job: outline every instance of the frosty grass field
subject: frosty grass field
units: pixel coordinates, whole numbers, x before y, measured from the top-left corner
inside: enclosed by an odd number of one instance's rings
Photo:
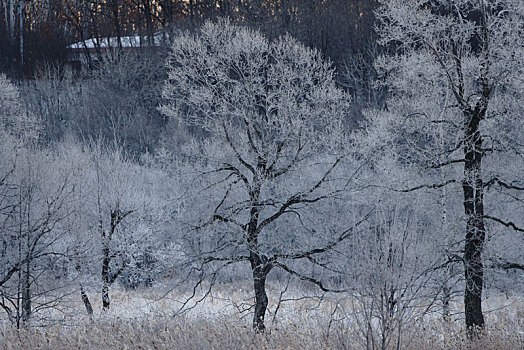
[[[91,301],[96,308],[92,320],[87,316],[79,297],[72,295],[67,307],[51,309],[35,318],[30,328],[26,330],[16,330],[4,321],[0,329],[0,349],[10,350],[21,349],[63,350],[70,349],[100,350],[125,349],[331,349],[366,349],[366,340],[355,318],[355,310],[350,309],[355,300],[333,296],[302,298],[285,293],[275,318],[274,313],[281,294],[274,289],[269,293],[272,308],[266,318],[268,329],[264,334],[255,334],[251,328],[249,285],[240,287],[222,286],[215,290],[203,301],[186,313],[174,316],[187,292],[154,293],[147,291],[131,291],[115,290],[112,294],[112,309],[104,313],[99,306],[100,300],[94,294]],[[454,304],[452,309],[455,313],[451,321],[445,323],[436,312],[421,318],[415,318],[403,326],[400,349],[524,349],[524,299],[520,296],[499,296],[488,297],[485,303],[485,312],[488,326],[480,340],[468,341],[464,331],[461,304]],[[387,348],[397,348],[396,339]],[[369,349],[374,348],[368,341]],[[375,344],[375,348],[380,348],[380,344]]]

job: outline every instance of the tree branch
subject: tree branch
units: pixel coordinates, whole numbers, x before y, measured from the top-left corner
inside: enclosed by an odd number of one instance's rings
[[[342,232],[337,239],[323,247],[314,249],[304,252],[289,254],[275,254],[273,259],[281,258],[286,259],[298,259],[307,258],[314,254],[318,254],[326,252],[330,250],[347,238],[348,238],[353,231],[370,217],[374,210],[372,210],[362,219],[350,228]]]
[[[209,257],[205,258],[201,265],[204,265],[213,262],[226,262],[231,263],[243,261],[248,261],[250,257],[246,256],[239,256],[235,257]]]
[[[497,177],[495,177],[484,184],[484,187],[490,188],[489,187],[495,184],[497,184],[507,189],[511,189],[515,190],[524,191],[524,187],[517,186],[512,184],[508,184],[504,182]]]
[[[523,264],[515,263],[510,262],[501,260],[499,261],[493,261],[492,259],[492,263],[491,268],[496,268],[506,270],[512,269],[516,269],[524,271],[524,266]]]
[[[224,123],[222,124],[226,138],[226,139],[228,143],[234,152],[236,157],[240,163],[246,167],[254,176],[256,173],[255,169],[248,163],[244,160],[240,154],[240,153],[234,145],[230,137],[226,127]]]
[[[460,163],[464,163],[465,161],[465,159],[455,159],[453,160],[452,160],[440,163],[432,164],[431,164],[426,167],[430,168],[435,169],[450,165]]]
[[[495,217],[487,215],[484,215],[484,218],[489,219],[496,222],[501,224],[507,227],[509,227],[516,231],[520,232],[524,232],[524,229],[517,226],[512,222],[507,222]]]
[[[321,290],[325,292],[329,292],[340,293],[345,292],[345,290],[338,290],[325,287],[322,282],[318,280],[308,276],[305,276],[283,264],[275,261],[274,265],[279,267],[283,270],[297,277],[301,280],[307,281],[312,283],[318,286]]]
[[[278,211],[269,217],[262,221],[262,223],[257,227],[257,232],[259,232],[266,226],[278,218],[287,211],[289,207],[295,204],[304,203],[314,203],[318,201],[330,197],[328,196],[320,196],[316,198],[312,199],[303,198],[313,192],[321,186],[325,181],[329,175],[340,161],[341,160],[339,157],[318,182],[307,191],[300,193],[296,194],[291,197],[284,203],[282,205]]]
[[[456,183],[457,181],[453,179],[452,179],[440,184],[435,184],[425,185],[427,184],[417,186],[412,188],[400,190],[394,190],[395,192],[399,192],[406,193],[411,192],[424,188],[432,189],[436,189],[441,188],[448,185],[452,183]]]

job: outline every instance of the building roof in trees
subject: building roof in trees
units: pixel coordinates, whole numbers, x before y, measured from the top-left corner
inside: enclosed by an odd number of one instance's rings
[[[149,46],[149,41],[148,36],[125,36],[120,38],[121,46],[119,46],[119,38],[115,37],[93,38],[78,42],[68,45],[68,49],[77,50],[101,48],[103,49],[110,48],[116,48],[120,47],[125,48],[137,48],[145,46]],[[169,40],[169,34],[162,32],[158,32],[153,35],[152,45],[159,46],[167,40]]]

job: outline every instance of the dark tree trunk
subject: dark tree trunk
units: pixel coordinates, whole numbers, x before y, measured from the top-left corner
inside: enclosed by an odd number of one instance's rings
[[[119,208],[119,203],[117,202],[115,210],[111,211],[111,224],[109,232],[106,233],[102,228],[102,223],[100,223],[102,243],[102,268],[101,272],[102,286],[102,298],[103,310],[108,310],[110,306],[109,289],[122,272],[125,267],[125,262],[123,262],[118,270],[111,272],[110,266],[113,259],[116,255],[110,251],[110,243],[118,225],[124,218],[133,211],[122,213]]]
[[[450,308],[451,294],[451,290],[449,286],[448,286],[446,281],[446,285],[443,288],[443,292],[442,303],[443,305],[442,316],[445,322],[450,320]]]
[[[102,290],[102,300],[103,310],[105,311],[109,310],[110,306],[109,289],[109,284],[107,283],[103,283]]]
[[[91,317],[93,313],[93,309],[89,299],[86,293],[82,284],[80,284],[80,292],[82,300],[86,309],[87,314]]]
[[[482,164],[482,139],[479,130],[479,124],[482,118],[482,114],[476,113],[474,114],[466,114],[464,148],[465,157],[464,172],[465,177],[463,184],[464,204],[466,219],[466,235],[464,256],[465,272],[465,280],[466,284],[464,298],[466,326],[470,333],[476,329],[484,328],[484,320],[482,310],[483,270],[482,255],[485,238],[483,195]]]
[[[122,49],[122,39],[121,41],[122,36],[122,32],[121,27],[122,23],[120,23],[121,20],[119,15],[120,13],[119,8],[119,4],[118,0],[113,0],[111,6],[112,4],[112,10],[111,8],[113,18],[112,19],[114,23],[115,32],[117,39],[118,48]]]
[[[102,272],[102,302],[103,310],[108,310],[110,306],[109,289],[111,283],[110,270],[110,265],[111,259],[109,253],[109,248],[104,247],[103,251]]]
[[[144,4],[145,15],[144,15],[146,23],[146,28],[148,40],[148,46],[153,48],[154,44],[155,46],[153,34],[154,35],[153,21],[152,10],[151,6],[153,5],[150,1],[146,1]]]
[[[256,332],[260,333],[265,331],[265,326],[264,321],[268,303],[268,299],[265,288],[266,278],[272,267],[267,257],[260,252],[258,241],[259,229],[258,225],[259,215],[259,209],[258,202],[261,189],[257,177],[254,182],[259,185],[254,187],[250,195],[252,204],[250,212],[250,220],[247,229],[248,246],[250,253],[249,261],[252,269],[255,297],[255,310],[253,318],[253,328]],[[264,164],[259,164],[258,168],[261,174],[265,168]]]
[[[265,326],[264,322],[268,304],[268,298],[266,292],[266,279],[270,269],[270,266],[265,259],[257,254],[252,253],[250,260],[252,269],[252,273],[254,285],[255,299],[255,309],[253,317],[253,329],[257,332],[265,332]]]
[[[32,312],[31,289],[31,278],[30,263],[31,259],[29,257],[27,262],[26,267],[23,273],[22,290],[22,321],[24,324],[28,322],[31,316]]]
[[[80,295],[86,309],[87,314],[91,317],[92,317],[93,311],[92,305],[90,301],[82,283],[80,281],[79,285],[80,289]],[[81,264],[77,262],[76,266],[75,267],[76,270],[80,275],[81,271]]]

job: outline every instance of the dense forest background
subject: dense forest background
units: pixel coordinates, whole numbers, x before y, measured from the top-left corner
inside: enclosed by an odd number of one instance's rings
[[[0,0],[0,295],[2,346],[17,349],[47,342],[53,349],[110,347],[251,348],[261,347],[398,349],[453,348],[516,348],[522,344],[524,233],[524,3],[516,0],[137,0]]]
[[[307,46],[317,49],[338,68],[337,82],[353,94],[356,115],[348,119],[354,126],[361,108],[384,103],[383,91],[372,87],[375,71],[372,63],[379,50],[374,29],[374,11],[378,5],[376,1],[209,1],[183,1],[179,0],[159,1],[146,0],[78,1],[4,1],[0,2],[0,70],[15,79],[24,78],[27,84],[42,85],[45,76],[54,75],[56,79],[68,70],[89,78],[94,85],[109,84],[113,90],[90,98],[116,100],[111,95],[140,84],[148,96],[133,88],[117,108],[144,108],[148,111],[147,130],[133,121],[132,132],[129,123],[117,132],[126,133],[130,139],[124,143],[135,152],[153,151],[163,122],[156,109],[159,103],[161,84],[157,83],[165,72],[163,66],[169,47],[169,40],[155,41],[155,34],[167,38],[188,29],[195,30],[207,20],[226,16],[237,23],[258,29],[271,38],[289,34]],[[71,111],[50,111],[51,105],[46,104],[46,111],[37,112],[46,114],[47,137],[54,140],[61,137],[68,120],[78,113],[78,107],[69,102],[60,104]],[[115,134],[100,119],[92,125],[77,126],[86,137],[106,133]],[[114,67],[109,63],[98,71],[89,70],[95,63],[103,60],[110,62],[118,56],[126,56]],[[34,86],[32,91],[38,95],[28,95],[29,103],[37,108],[43,107],[37,92],[44,88]],[[136,38],[137,50],[122,49],[122,38]],[[127,133],[139,131],[148,133],[147,140]],[[113,50],[107,50],[103,40],[108,38],[116,39],[109,45]],[[92,101],[94,105],[107,106],[107,101]],[[88,50],[84,44],[90,41],[95,45]],[[81,123],[93,118],[78,117]],[[78,64],[78,55],[82,55],[82,64]],[[70,45],[75,45],[80,49],[72,50]],[[64,94],[71,88],[63,86]]]
[[[67,45],[95,38],[141,36],[143,45],[152,44],[147,40],[157,32],[179,30],[183,28],[196,28],[206,20],[227,16],[236,22],[255,27],[271,37],[290,34],[308,46],[318,48],[338,66],[350,55],[366,52],[375,40],[373,12],[378,2],[370,0],[345,1],[341,0],[320,1],[314,0],[301,1],[287,0],[282,1],[194,0],[70,0],[20,1],[3,0],[0,4],[0,49],[2,53],[1,69],[13,71],[23,69],[24,75],[30,76],[38,65],[46,63],[65,63],[67,59]]]

